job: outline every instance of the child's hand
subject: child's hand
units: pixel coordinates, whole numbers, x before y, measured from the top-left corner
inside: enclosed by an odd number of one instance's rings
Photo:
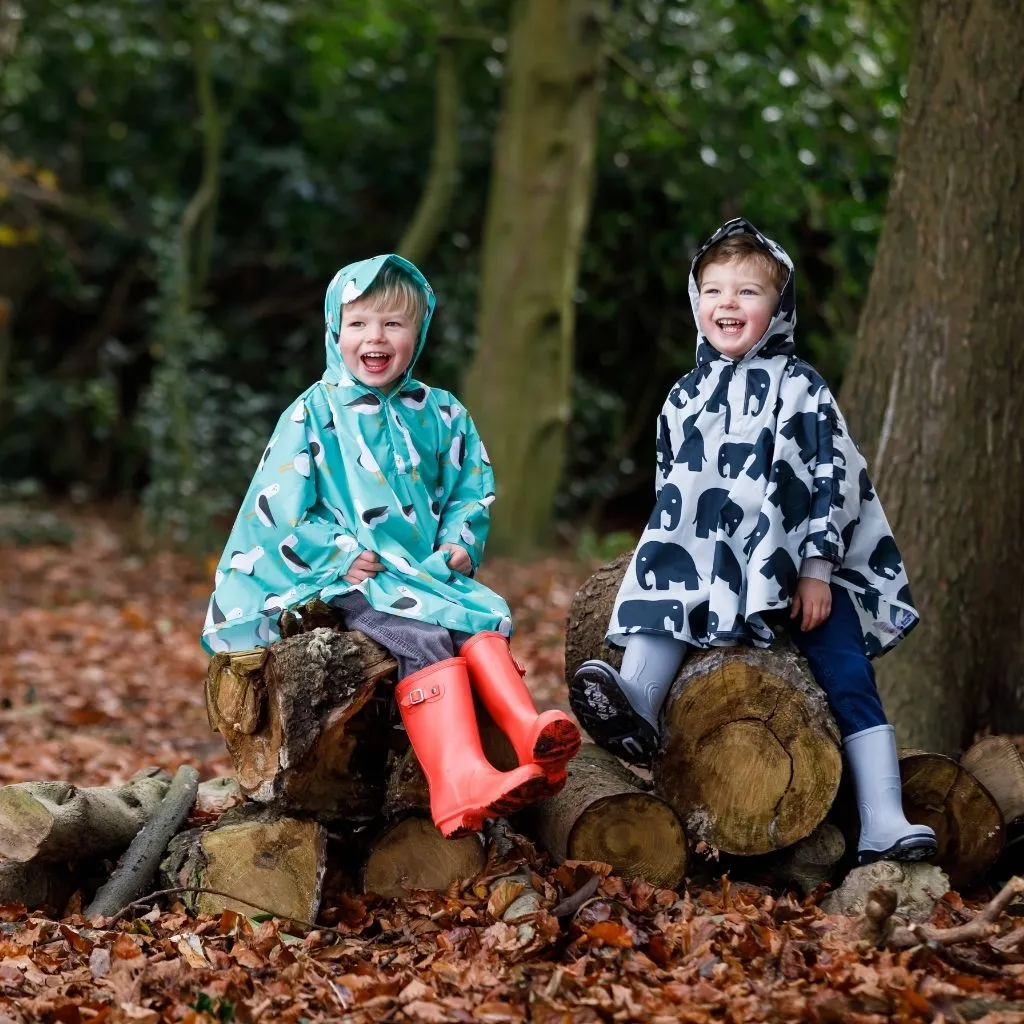
[[[385,567],[378,559],[376,553],[364,550],[360,552],[343,579],[350,584],[356,584],[374,576],[379,572],[384,571]]]
[[[822,624],[829,617],[832,602],[830,585],[821,580],[801,576],[798,582],[796,592],[791,605],[791,619],[800,618],[800,630],[806,632]]]
[[[453,543],[446,543],[439,546],[438,550],[451,552],[447,560],[449,566],[452,570],[464,575],[469,575],[473,569],[472,561],[466,549],[460,545]]]

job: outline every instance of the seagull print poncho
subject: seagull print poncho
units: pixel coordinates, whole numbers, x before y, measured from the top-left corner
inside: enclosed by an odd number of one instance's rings
[[[698,330],[697,365],[672,388],[658,422],[656,503],[616,598],[607,639],[621,645],[631,632],[667,634],[699,647],[740,644],[768,647],[774,636],[760,613],[789,605],[804,558],[824,558],[833,564],[832,582],[849,590],[860,619],[868,656],[875,656],[899,642],[918,621],[902,559],[861,455],[823,377],[794,354],[795,298],[792,263],[786,252],[743,219],[733,219],[718,230],[694,258],[688,289]],[[773,318],[760,341],[738,360],[723,355],[699,332],[697,265],[710,246],[738,232],[750,234],[790,271]]]
[[[326,295],[326,373],[284,412],[270,438],[238,514],[217,569],[202,638],[208,652],[262,647],[279,638],[278,621],[281,611],[316,597],[326,600],[358,589],[375,609],[470,633],[487,630],[511,631],[507,603],[483,585],[450,569],[439,545],[450,541],[466,547],[475,568],[480,562],[489,525],[489,504],[495,499],[493,475],[484,446],[466,409],[449,393],[413,380],[411,372],[424,347],[435,300],[429,284],[414,265],[393,254],[348,265],[333,278]],[[388,262],[402,269],[422,288],[429,302],[414,355],[405,374],[387,393],[362,384],[345,367],[338,343],[342,304],[358,299]],[[353,587],[342,579],[361,550],[375,551],[387,570]]]

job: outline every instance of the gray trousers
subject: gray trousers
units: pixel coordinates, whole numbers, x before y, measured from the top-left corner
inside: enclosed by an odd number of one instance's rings
[[[401,616],[378,611],[371,606],[360,591],[352,591],[332,599],[331,604],[343,612],[346,629],[361,631],[387,649],[398,660],[400,680],[430,665],[452,658],[471,635],[467,633]]]

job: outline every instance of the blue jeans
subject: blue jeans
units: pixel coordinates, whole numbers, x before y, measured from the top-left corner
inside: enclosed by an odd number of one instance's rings
[[[796,625],[790,631],[795,645],[808,661],[815,680],[825,693],[843,738],[887,722],[878,691],[873,667],[864,652],[863,634],[852,599],[845,588],[831,583],[832,607],[829,617],[819,627],[803,633]]]

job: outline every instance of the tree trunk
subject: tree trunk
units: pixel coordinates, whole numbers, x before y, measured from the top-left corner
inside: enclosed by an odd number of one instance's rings
[[[492,548],[507,551],[524,550],[545,540],[563,464],[566,432],[571,413],[574,307],[580,252],[590,210],[598,112],[603,75],[602,0],[517,0],[514,10],[501,121],[497,136],[484,233],[477,331],[478,349],[466,381],[466,398],[489,449],[502,490],[492,529]]]
[[[433,147],[427,179],[416,210],[395,251],[413,263],[419,263],[429,255],[445,223],[459,178],[460,128],[460,113],[461,103],[457,56],[457,32],[462,0],[448,0],[448,16],[438,35]]]
[[[207,830],[194,829],[175,836],[161,867],[163,878],[170,886],[188,886],[215,889],[232,895],[228,897],[206,893],[185,894],[182,901],[194,912],[200,914],[218,914],[227,908],[248,916],[266,910],[278,917],[303,922],[315,921],[319,908],[326,863],[327,832],[315,821],[273,816],[273,811],[241,816],[235,820]]]
[[[1018,750],[1007,736],[986,736],[976,743],[961,757],[961,763],[992,796],[1002,813],[1004,824],[1008,826],[1024,817],[1024,763]]]
[[[0,906],[23,904],[28,910],[42,910],[56,918],[61,917],[75,887],[71,870],[67,864],[32,863],[22,863],[11,861],[0,861]]]
[[[1004,732],[1024,732],[1024,685],[1019,668],[1023,659],[1024,590],[1006,581],[1024,559],[1024,480],[1019,469],[1024,459],[1024,390],[1020,386],[1024,363],[1018,328],[1024,317],[1024,108],[1021,98],[1020,55],[1024,50],[1024,17],[1000,0],[921,0],[897,167],[855,353],[844,384],[841,402],[866,457],[903,554],[923,622],[906,642],[879,663],[879,687],[903,743],[925,749],[958,752],[982,723],[994,723]]]
[[[659,887],[676,888],[685,876],[688,862],[687,840],[680,821],[670,806],[653,794],[642,789],[640,779],[609,753],[594,745],[585,745],[569,764],[567,784],[559,794],[524,811],[522,816],[531,826],[530,833],[535,835],[558,863],[567,860],[599,861],[608,864],[629,883],[638,876]]]
[[[824,696],[792,644],[781,635],[771,651],[739,647],[699,651],[687,656],[664,706],[661,750],[654,761],[655,790],[672,805],[684,822],[690,840],[706,842],[724,852],[747,856],[772,852],[807,836],[824,818],[838,789],[841,767],[838,732]],[[605,644],[604,635],[620,582],[632,556],[627,553],[600,569],[579,588],[569,609],[566,640],[566,673],[569,680],[582,661],[595,657],[620,665],[622,649]]]
[[[321,627],[256,651],[214,655],[210,663],[206,683],[206,699],[211,728],[222,733],[232,758],[240,787],[252,799],[266,804],[277,800],[282,807],[338,818],[371,817],[379,811],[387,780],[387,755],[392,740],[390,687],[377,685],[396,670],[394,659],[381,647],[358,632],[338,632]]]
[[[127,848],[138,831],[155,813],[169,785],[164,778],[138,777],[118,787],[80,788],[66,782],[27,782],[0,787],[0,856],[19,862],[39,861],[56,862],[119,854]]]

